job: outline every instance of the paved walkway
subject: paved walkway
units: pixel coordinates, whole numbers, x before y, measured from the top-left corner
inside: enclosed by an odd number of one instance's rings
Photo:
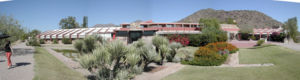
[[[34,57],[33,59],[34,48],[32,47],[25,46],[25,43],[21,43],[14,46],[13,47],[13,53],[11,57],[13,68],[9,69],[7,67],[6,57],[4,55],[6,54],[2,52],[0,52],[0,80],[32,80],[34,76]]]

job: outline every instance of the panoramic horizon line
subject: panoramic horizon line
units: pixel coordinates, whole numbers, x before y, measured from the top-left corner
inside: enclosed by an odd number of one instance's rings
[[[0,2],[6,2],[11,1],[13,0],[0,0]]]
[[[286,2],[299,3],[300,3],[300,0],[273,0],[275,1]]]

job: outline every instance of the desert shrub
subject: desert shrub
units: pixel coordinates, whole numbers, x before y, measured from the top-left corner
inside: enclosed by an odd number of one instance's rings
[[[170,42],[177,42],[184,46],[187,46],[189,43],[189,38],[188,38],[185,36],[180,35],[176,34],[172,34],[174,35],[168,35],[167,38],[168,38]]]
[[[62,41],[63,44],[72,44],[72,43],[71,39],[67,38],[63,38]]]
[[[82,50],[83,40],[77,40],[73,43],[75,44],[73,45],[76,50],[81,53],[84,52]]]
[[[264,40],[258,40],[256,44],[256,46],[260,46],[266,41]]]
[[[223,42],[227,40],[227,36],[225,32],[220,32],[222,31],[218,32],[219,31],[215,32],[210,32],[206,31],[207,33],[200,34],[196,34],[190,35],[188,37],[190,41],[189,46],[199,47],[200,46],[204,46],[210,43],[219,42]]]
[[[178,50],[176,55],[174,56],[173,61],[174,62],[188,61],[192,61],[194,56],[193,57],[193,52],[192,52],[185,48],[181,49]]]
[[[98,44],[97,37],[95,36],[89,36],[85,37],[82,41],[82,39],[80,40],[76,40],[74,43],[74,45],[73,45],[76,50],[82,54],[83,53],[88,54],[86,53],[90,53],[97,47],[99,47],[101,42]],[[104,42],[106,43],[105,39]],[[104,44],[103,42],[102,44]]]
[[[168,39],[166,37],[160,36],[154,36],[152,40],[152,44],[157,48],[161,45],[168,45],[169,43]]]
[[[223,51],[224,51],[228,50],[230,54],[231,53],[234,53],[239,50],[238,48],[231,44],[226,42],[218,42],[214,43],[210,43],[207,45],[205,47],[210,49],[216,52]]]
[[[40,44],[36,38],[34,37],[33,37],[29,39],[26,44],[28,46],[40,46]]]
[[[207,40],[208,36],[201,34],[192,34],[188,36],[188,37],[190,41],[189,46],[195,46],[193,47],[203,46],[209,43],[208,38]]]
[[[54,39],[53,42],[53,44],[58,44],[58,40],[56,39]]]
[[[191,61],[182,61],[183,64],[200,65],[198,66],[216,66],[220,65],[226,61],[227,57],[228,54],[218,54],[217,52],[205,47],[200,47],[194,54],[194,59]]]
[[[88,36],[83,39],[82,51],[85,53],[91,53],[96,47],[96,42],[97,44],[96,37],[94,36]]]
[[[45,44],[45,40],[40,39],[40,41],[39,39],[40,44]]]
[[[171,49],[169,54],[167,55],[167,59],[169,62],[173,62],[173,59],[177,53],[177,50],[181,47],[183,46],[179,43],[175,42],[171,42],[170,46],[169,44],[170,49]]]

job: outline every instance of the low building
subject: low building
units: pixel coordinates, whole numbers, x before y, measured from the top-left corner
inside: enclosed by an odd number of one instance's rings
[[[240,29],[236,26],[238,25],[232,24],[220,24],[222,30],[227,32],[228,39],[231,40],[236,40],[237,39],[236,36],[237,36]]]
[[[160,35],[177,34],[197,34],[201,33],[200,31],[199,24],[197,23],[155,23],[151,21],[144,21],[146,22],[141,22],[127,23],[121,24],[122,29],[116,30],[116,38],[122,40],[126,41],[128,43],[132,43],[132,42],[137,40],[141,38],[145,40],[149,40],[150,41],[154,35]]]
[[[84,28],[68,29],[60,29],[48,31],[42,33],[37,36],[40,39],[42,39],[46,41],[46,43],[51,43],[53,39],[54,40],[58,40],[59,41],[63,39],[64,38],[68,38],[72,40],[76,39],[85,38],[86,36],[93,35],[101,36],[107,39],[111,39],[112,37],[112,33],[114,33],[114,30],[122,28],[120,27],[95,27],[93,28]]]
[[[201,29],[199,24],[197,23],[155,23],[151,21],[146,21],[144,22],[140,21],[142,22],[137,22],[129,23],[131,24],[126,23],[119,25],[122,27],[108,26],[106,24],[104,28],[103,25],[101,25],[97,24],[96,27],[91,28],[87,28],[67,29],[60,29],[49,31],[44,32],[37,36],[40,39],[46,40],[46,43],[50,43],[54,40],[58,40],[59,42],[64,38],[68,38],[72,40],[79,39],[83,38],[90,35],[94,35],[101,36],[107,39],[111,40],[115,39],[122,40],[126,43],[131,43],[141,38],[145,40],[147,40],[151,41],[153,36],[158,35],[180,34],[197,34],[201,33]],[[239,30],[239,28],[235,25],[225,24],[221,24],[221,29],[228,32],[228,34],[231,34],[236,35]],[[98,27],[101,26],[103,27]]]
[[[270,35],[275,32],[280,33],[284,32],[283,31],[283,28],[281,26],[278,28],[254,28],[253,31],[252,35],[255,36],[257,36],[258,39],[265,38],[268,40]]]

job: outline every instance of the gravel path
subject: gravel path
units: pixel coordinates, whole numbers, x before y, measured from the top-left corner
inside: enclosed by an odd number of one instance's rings
[[[26,43],[21,43],[14,46],[13,47],[13,52],[11,57],[13,68],[9,69],[7,67],[6,57],[5,57],[3,52],[1,53],[0,60],[0,80],[32,80],[34,76],[34,59],[33,57],[34,49],[33,47],[29,47],[24,44]]]
[[[171,74],[176,72],[184,67],[185,66],[179,63],[166,63],[162,66],[160,67],[165,67],[161,70],[156,72],[143,72],[142,74],[135,77],[134,80],[159,80]],[[150,64],[149,66],[151,66]]]

